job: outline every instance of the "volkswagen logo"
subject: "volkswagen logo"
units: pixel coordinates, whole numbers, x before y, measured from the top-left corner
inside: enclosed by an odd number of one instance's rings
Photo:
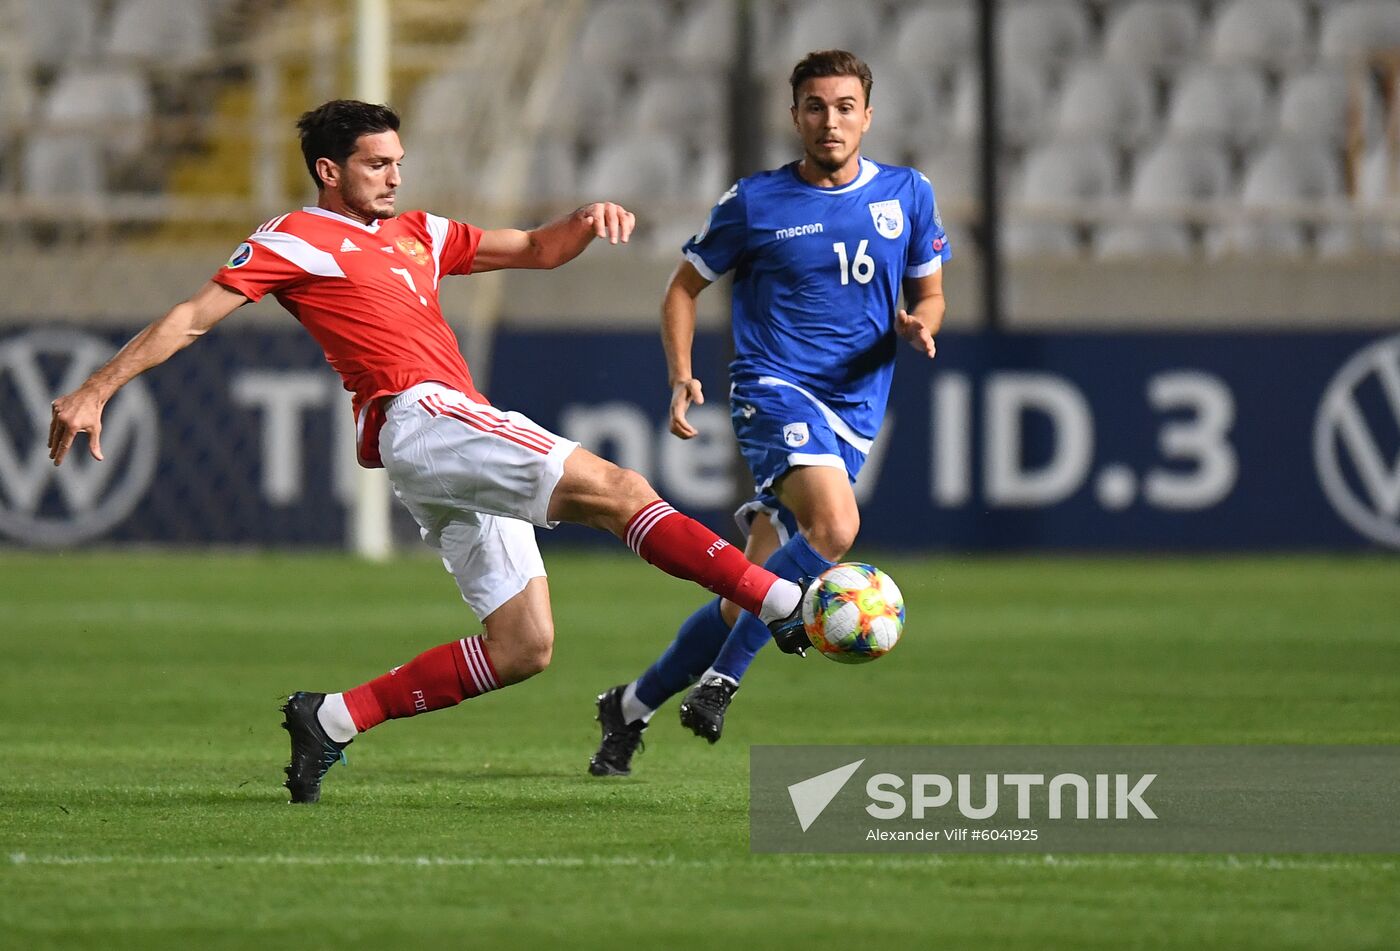
[[[81,437],[62,467],[54,467],[48,457],[47,440],[53,399],[74,389],[115,353],[114,348],[102,339],[73,329],[43,328],[0,340],[0,534],[34,545],[64,546],[101,536],[126,518],[146,494],[156,467],[158,416],[149,388],[139,379],[128,384],[105,408],[101,440],[106,461],[100,463],[90,457]]]
[[[1348,524],[1365,536],[1384,545],[1400,548],[1400,334],[1371,344],[1350,358],[1334,376],[1323,395],[1314,426],[1314,460],[1322,486],[1330,503]]]

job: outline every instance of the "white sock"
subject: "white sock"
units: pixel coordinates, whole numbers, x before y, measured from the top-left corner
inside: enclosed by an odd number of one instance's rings
[[[798,584],[780,578],[770,589],[765,598],[760,611],[760,619],[766,624],[789,616],[797,606],[801,598],[802,590]]]
[[[358,733],[342,693],[333,693],[326,696],[317,713],[318,721],[331,740],[340,743],[346,743],[353,739]]]
[[[715,668],[711,667],[704,672],[700,679],[702,681],[714,677],[726,682],[737,689],[739,683],[732,676],[718,672]]]
[[[621,709],[625,722],[630,723],[640,720],[647,723],[656,710],[647,706],[637,698],[636,693],[637,685],[635,681],[627,685],[621,700]]]

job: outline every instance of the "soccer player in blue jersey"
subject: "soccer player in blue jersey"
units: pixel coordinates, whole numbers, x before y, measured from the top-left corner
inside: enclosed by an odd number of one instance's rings
[[[950,255],[929,179],[914,169],[877,163],[860,155],[860,141],[872,122],[870,68],[849,51],[829,50],[809,54],[792,71],[793,120],[805,153],[798,162],[742,179],[720,198],[703,229],[687,242],[663,299],[662,331],[671,387],[670,430],[684,440],[697,434],[686,418],[689,406],[705,402],[702,387],[692,374],[691,355],[698,295],[723,273],[734,270],[732,313],[731,416],[740,447],[754,477],[758,494],[736,513],[748,536],[746,555],[792,581],[815,576],[845,555],[855,541],[860,519],[852,486],[881,424],[890,390],[898,337],[931,358],[944,311],[941,265]],[[603,692],[597,702],[602,741],[589,766],[593,775],[626,775],[650,716],[664,701],[695,682],[679,708],[682,724],[712,743],[720,739],[726,710],[769,630],[727,601],[716,598],[684,620],[672,644],[639,679]]]

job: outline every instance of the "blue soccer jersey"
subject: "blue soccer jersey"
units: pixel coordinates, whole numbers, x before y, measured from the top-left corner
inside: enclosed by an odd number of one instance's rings
[[[796,385],[832,409],[857,435],[873,439],[884,415],[892,377],[897,340],[893,325],[903,278],[933,274],[951,254],[928,178],[912,168],[882,165],[862,157],[858,177],[846,186],[822,189],[801,179],[795,163],[742,179],[719,200],[702,231],[685,244],[683,254],[710,282],[734,269],[732,321],[736,358],[729,369],[736,384],[771,376]]]

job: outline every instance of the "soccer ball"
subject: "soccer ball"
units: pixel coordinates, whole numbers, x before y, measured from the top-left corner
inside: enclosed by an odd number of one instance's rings
[[[893,580],[878,568],[863,563],[842,563],[829,568],[810,584],[803,596],[802,613],[806,633],[812,644],[822,655],[841,663],[863,663],[877,659],[891,650],[899,640],[905,619],[905,608],[902,594]]]

